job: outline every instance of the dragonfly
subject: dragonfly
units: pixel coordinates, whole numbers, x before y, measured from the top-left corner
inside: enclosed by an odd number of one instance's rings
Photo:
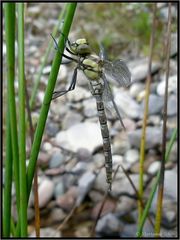
[[[77,78],[77,74],[78,70],[82,71],[88,80],[89,86],[91,93],[96,100],[97,111],[99,119],[101,129],[101,133],[103,142],[103,148],[105,160],[106,179],[108,186],[108,191],[111,191],[112,179],[112,160],[111,143],[109,131],[107,123],[106,110],[115,112],[117,116],[120,121],[123,128],[125,131],[125,127],[120,114],[117,106],[114,100],[112,92],[109,83],[109,79],[116,81],[120,86],[127,87],[131,82],[131,74],[124,60],[119,59],[114,61],[109,61],[106,56],[104,49],[102,45],[100,47],[100,51],[99,55],[95,54],[92,50],[88,42],[85,38],[79,39],[71,43],[67,37],[65,40],[65,48],[71,56],[65,54],[60,51],[57,43],[54,37],[51,35],[53,39],[55,44],[55,48],[66,58],[77,63],[76,68],[75,68],[69,88],[64,90],[54,92],[52,99],[59,97],[75,89]]]

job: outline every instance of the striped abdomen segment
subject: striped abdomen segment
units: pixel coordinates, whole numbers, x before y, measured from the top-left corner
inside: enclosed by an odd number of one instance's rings
[[[102,100],[102,96],[100,95],[96,95],[96,100],[98,115],[100,123],[101,128],[101,132],[103,140],[103,146],[105,158],[105,165],[106,171],[107,183],[109,184],[109,188],[111,191],[112,175],[112,159],[111,148],[110,141],[109,132],[107,124],[107,120],[104,109],[104,105]]]

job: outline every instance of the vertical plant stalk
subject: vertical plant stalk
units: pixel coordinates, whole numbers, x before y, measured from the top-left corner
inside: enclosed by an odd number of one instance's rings
[[[39,238],[40,236],[40,213],[39,204],[38,187],[38,166],[36,166],[36,168],[34,176],[34,199],[35,217],[35,225],[36,237]],[[27,88],[26,86],[26,104],[28,119],[30,130],[31,145],[31,147],[33,142],[34,136],[34,130],[32,122],[31,113],[29,102],[29,98]]]
[[[5,184],[3,197],[4,195],[3,202],[3,237],[10,237],[11,216],[11,196],[12,178],[12,163],[13,165],[12,156],[12,151],[11,138],[10,125],[9,110],[7,105],[6,112],[7,110],[6,125],[6,150],[5,169]]]
[[[53,39],[50,40],[52,41],[50,41],[46,50],[45,54],[42,59],[43,59],[40,67],[39,71],[35,80],[35,82],[32,92],[30,100],[30,109],[32,109],[35,99],[38,89],[39,83],[40,83],[40,79],[42,75],[43,70],[47,61],[47,59],[49,55],[51,49],[53,45]],[[57,32],[61,23],[65,13],[65,7],[64,7],[59,16],[58,20],[58,24],[54,27],[53,32],[53,36],[56,35]]]
[[[165,163],[166,143],[167,123],[167,114],[168,94],[168,84],[169,72],[170,52],[170,47],[171,27],[171,3],[169,3],[168,12],[168,22],[166,44],[166,50],[167,48],[166,57],[166,69],[165,88],[164,102],[163,117],[163,127],[162,146],[162,158],[160,170],[160,176],[158,188],[157,208],[156,216],[155,229],[155,236],[159,237],[160,231],[161,222],[162,214],[163,195],[164,189],[164,181]]]
[[[32,123],[31,114],[31,110],[33,106],[38,89],[38,88],[44,67],[47,61],[51,48],[53,44],[53,40],[52,39],[49,43],[42,61],[39,71],[35,80],[35,83],[32,92],[30,102],[29,104],[28,92],[26,91],[27,100],[26,101],[27,108],[28,118],[30,129],[31,140],[31,144],[33,143],[34,135],[34,131]],[[40,213],[39,206],[38,187],[38,168],[36,165],[36,168],[34,176],[34,197],[35,215],[35,225],[36,237],[40,237]],[[58,29],[61,23],[65,13],[65,7],[64,7],[59,16],[58,20],[58,24],[54,27],[53,31],[53,35],[56,35]]]
[[[150,41],[150,52],[148,66],[148,70],[146,83],[146,87],[145,106],[144,112],[143,125],[141,138],[140,151],[140,156],[139,175],[139,198],[142,199],[143,199],[143,185],[144,167],[145,150],[146,134],[146,129],[148,112],[149,96],[150,92],[151,76],[152,57],[153,51],[154,42],[156,15],[156,3],[154,3],[153,8],[153,19],[151,36]],[[138,201],[138,225],[139,223],[142,215],[143,209],[141,202],[142,201]]]
[[[144,202],[143,201],[139,196],[138,190],[136,188],[133,182],[128,174],[122,165],[121,166],[121,167],[124,173],[129,181],[129,182],[133,189],[137,197],[137,198],[141,203],[143,210],[144,208]],[[152,227],[154,228],[154,224],[150,216],[148,216],[149,221]]]
[[[34,173],[37,159],[41,143],[43,133],[49,109],[50,103],[51,102],[54,89],[59,69],[62,58],[62,55],[57,52],[56,53],[52,66],[44,98],[43,103],[41,110],[39,119],[35,133],[30,159],[27,171],[27,178],[28,182],[27,183],[28,197],[29,197],[31,189],[33,177],[34,177]],[[64,24],[62,30],[63,34],[68,37],[68,35],[76,7],[76,3],[68,3],[66,8],[67,10]],[[64,37],[61,35],[58,45],[59,45],[59,47],[62,51],[63,52],[65,45],[64,41]]]
[[[42,107],[40,113],[40,115],[38,123],[36,129],[33,143],[30,156],[30,159],[27,171],[27,202],[28,202],[31,190],[32,184],[33,179],[36,167],[37,158],[39,153],[42,137],[48,113],[50,104],[51,102],[54,89],[62,58],[62,55],[58,52],[56,52],[55,58],[54,58],[50,74],[48,81],[48,83],[45,94]],[[66,6],[66,14],[64,24],[62,30],[63,34],[67,37],[71,26],[77,3],[68,3]],[[59,47],[63,53],[65,45],[64,38],[62,34],[58,43]],[[16,235],[19,231],[21,222],[20,220],[17,224],[16,229]]]
[[[25,114],[25,83],[24,62],[24,3],[17,3],[18,17],[18,70],[19,78],[18,76],[19,82],[19,147],[20,145],[19,152],[19,157],[20,189],[20,208],[21,228],[21,237],[26,237],[27,235],[27,193],[26,172],[26,135]]]
[[[18,146],[17,125],[16,114],[15,93],[14,87],[15,71],[15,19],[15,3],[5,3],[5,35],[6,39],[7,59],[7,98],[9,109],[10,125],[11,131],[10,129],[11,137],[12,152],[13,158],[14,177],[16,192],[17,212],[19,216],[19,212],[20,193],[19,186],[19,159]]]
[[[33,143],[30,156],[30,159],[27,171],[27,203],[29,198],[31,190],[32,183],[36,167],[37,158],[39,153],[42,137],[45,126],[46,121],[49,109],[50,103],[51,102],[54,89],[60,65],[62,59],[62,55],[58,52],[57,51],[52,65],[52,66],[44,98],[42,107],[40,113],[40,115],[36,129]],[[62,30],[63,34],[67,37],[71,26],[74,14],[76,7],[77,3],[68,3],[66,6],[66,14],[64,24]],[[65,44],[64,39],[65,38],[61,35],[58,45],[62,52],[64,51]],[[17,231],[18,233],[21,222],[19,221],[16,228],[16,233]]]
[[[144,224],[149,212],[149,210],[151,206],[152,201],[157,188],[160,176],[160,172],[159,170],[155,180],[151,191],[149,195],[149,198],[144,209],[140,223],[139,225],[138,223],[137,237],[141,237],[142,236],[142,232]],[[178,128],[174,129],[173,133],[169,142],[168,145],[166,152],[165,161],[167,162],[169,160],[169,156],[174,142],[175,142],[177,135],[177,129]]]

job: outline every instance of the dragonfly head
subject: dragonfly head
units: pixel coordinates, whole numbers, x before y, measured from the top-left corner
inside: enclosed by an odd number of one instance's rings
[[[74,54],[78,55],[85,56],[89,55],[91,53],[91,49],[86,39],[84,38],[80,39],[79,39],[72,43],[71,44],[71,50]]]

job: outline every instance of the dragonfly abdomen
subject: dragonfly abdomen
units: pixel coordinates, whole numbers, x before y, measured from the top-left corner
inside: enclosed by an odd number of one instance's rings
[[[105,159],[106,177],[107,183],[109,184],[109,188],[111,191],[112,175],[112,159],[111,148],[109,132],[107,124],[107,120],[104,108],[104,105],[102,99],[102,95],[96,95],[96,100],[98,115],[101,128],[101,132],[103,140],[103,146]]]

